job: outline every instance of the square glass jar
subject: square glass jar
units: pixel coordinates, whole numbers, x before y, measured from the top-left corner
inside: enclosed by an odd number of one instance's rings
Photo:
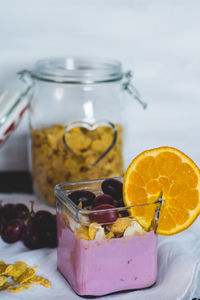
[[[94,214],[105,212],[105,210],[90,210],[83,209],[76,205],[68,196],[72,191],[79,190],[85,190],[90,191],[97,195],[102,194],[101,187],[103,180],[91,180],[87,181],[57,184],[55,188],[55,193],[57,209],[57,232],[58,237],[57,260],[57,267],[77,294],[84,296],[99,296],[119,291],[146,288],[151,286],[156,282],[157,272],[157,237],[153,229],[147,232],[141,227],[134,217],[130,217],[129,211],[135,207],[121,207],[106,210],[117,210],[118,217],[114,224],[99,224],[92,222]],[[157,206],[151,203],[149,207],[152,212],[152,206]],[[147,210],[147,205],[140,205],[140,207],[144,206]],[[117,179],[122,181],[122,177]]]

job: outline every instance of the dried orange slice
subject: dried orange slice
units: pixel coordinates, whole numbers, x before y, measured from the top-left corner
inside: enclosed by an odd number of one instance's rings
[[[161,194],[163,202],[160,209],[160,214],[158,222],[157,233],[163,235],[171,235],[182,231],[189,227],[195,220],[198,216],[200,212],[200,170],[190,158],[180,151],[171,147],[161,147],[142,152],[130,164],[124,176],[123,187],[123,198],[126,206],[155,203],[159,198]],[[130,214],[137,219],[140,224],[147,230],[150,228],[155,215],[155,209],[157,205],[153,204],[151,205],[140,206],[130,209]]]

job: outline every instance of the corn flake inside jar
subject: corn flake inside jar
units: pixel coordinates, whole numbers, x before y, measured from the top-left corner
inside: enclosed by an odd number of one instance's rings
[[[63,142],[63,134],[66,126],[57,124],[50,127],[44,127],[38,130],[31,130],[32,144],[32,174],[35,188],[39,197],[48,203],[53,205],[55,204],[54,191],[54,186],[61,182],[66,182],[77,181],[122,176],[123,172],[122,141],[122,126],[118,124],[115,124],[118,133],[116,143],[106,156],[94,166],[92,165],[108,148],[111,144],[113,139],[113,132],[112,128],[105,126],[100,126],[93,130],[88,130],[82,127],[76,127],[66,133],[66,138],[69,146],[73,151],[73,153],[66,148]]]
[[[130,217],[123,217],[121,218],[117,218],[117,220],[111,225],[103,226],[97,223],[92,223],[91,222],[89,226],[80,225],[80,227],[79,228],[75,228],[74,231],[77,237],[78,238],[87,240],[91,240],[100,241],[104,239],[107,239],[108,241],[113,238],[118,238],[131,236],[136,235],[143,235],[146,233],[145,231],[138,222],[134,220]]]

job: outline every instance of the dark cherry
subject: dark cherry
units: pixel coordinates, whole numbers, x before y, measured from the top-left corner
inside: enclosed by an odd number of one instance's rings
[[[33,221],[35,222],[38,232],[39,232],[42,243],[42,247],[56,247],[57,245],[57,236],[56,221],[56,217],[49,212],[47,211],[41,211],[43,210],[36,212],[35,216],[33,217]]]
[[[27,206],[25,204],[19,203],[20,204],[16,204],[14,208],[14,213],[16,218],[24,219],[27,218],[28,214],[29,214],[29,210]]]
[[[103,204],[109,204],[113,205],[113,200],[112,196],[111,196],[107,194],[103,194],[98,196],[93,200],[93,205],[96,206]]]
[[[74,191],[67,196],[77,205],[81,202],[82,202],[82,206],[83,208],[88,206],[91,205],[96,196],[95,195],[95,194],[89,191],[83,190],[78,190]]]
[[[90,215],[90,220],[91,222],[95,222],[100,223],[104,225],[108,225],[114,223],[118,217],[118,213],[114,206],[109,204],[102,204],[97,206],[92,209],[93,211],[104,210],[106,211],[94,212]]]
[[[121,216],[124,217],[128,217],[129,215],[129,214],[127,210],[122,210],[124,211],[120,211]]]
[[[25,246],[30,249],[38,249],[43,247],[43,243],[41,239],[41,236],[36,224],[33,220],[34,219],[30,219],[24,227],[24,228],[21,240],[22,240]]]
[[[3,209],[4,208],[0,207],[0,236],[1,234],[1,233],[6,223],[6,222],[5,218],[3,214]]]
[[[2,233],[1,235],[3,240],[8,243],[13,243],[19,240],[20,240],[22,234],[23,228],[23,221],[19,219],[12,219],[5,225],[2,231]]]
[[[53,222],[49,228],[43,231],[41,231],[41,237],[43,241],[43,246],[46,247],[52,247],[52,248],[57,246],[57,231],[56,220],[56,216],[53,216]]]
[[[3,215],[3,214],[0,213],[0,236],[6,223],[6,221]]]
[[[117,200],[117,205],[115,206],[120,207],[124,207],[124,205],[123,198],[121,198]]]
[[[2,213],[6,221],[8,221],[15,218],[15,205],[13,204],[7,204],[3,206],[2,209]]]
[[[36,212],[33,218],[34,221],[37,225],[39,229],[43,231],[52,227],[55,227],[55,222],[54,217],[49,211],[41,210]]]
[[[111,195],[114,199],[118,200],[122,199],[122,183],[120,181],[113,179],[107,179],[102,182],[102,187],[101,185],[102,191],[106,194],[107,194]]]

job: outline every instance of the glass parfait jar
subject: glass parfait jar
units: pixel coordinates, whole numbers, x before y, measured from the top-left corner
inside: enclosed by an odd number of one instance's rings
[[[125,105],[131,106],[131,101],[125,103],[121,92],[125,90],[131,94],[145,107],[137,91],[131,83],[131,72],[123,73],[121,63],[115,60],[78,57],[48,59],[39,61],[31,71],[25,70],[18,73],[28,86],[26,91],[18,97],[13,109],[14,111],[18,106],[18,117],[28,105],[30,130],[29,141],[29,163],[32,176],[34,189],[38,197],[51,205],[55,205],[54,186],[61,182],[67,182],[123,176],[123,150],[124,124],[123,109]],[[7,127],[11,126],[7,122]]]
[[[129,207],[116,207],[106,208],[99,210],[92,209],[92,203],[86,207],[82,208],[82,205],[75,203],[70,196],[71,193],[76,192],[82,193],[86,191],[96,196],[102,195],[101,187],[103,180],[86,181],[69,183],[64,183],[56,185],[55,190],[57,213],[57,235],[58,239],[57,256],[57,265],[58,269],[67,280],[70,285],[77,294],[83,296],[100,296],[119,291],[141,289],[152,286],[156,282],[157,274],[157,235],[155,234],[157,221],[156,218],[156,212],[159,206],[157,202],[149,205],[142,204]],[[149,215],[150,228],[146,231],[139,225],[143,218],[143,214]],[[128,213],[132,210],[132,214]]]

